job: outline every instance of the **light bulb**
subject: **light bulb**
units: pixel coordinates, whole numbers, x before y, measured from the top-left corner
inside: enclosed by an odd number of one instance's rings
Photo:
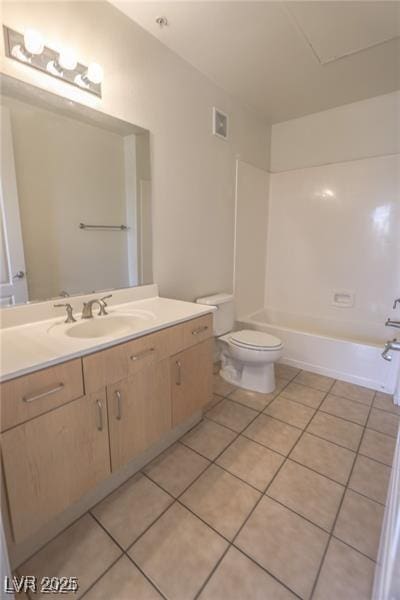
[[[71,48],[67,48],[62,50],[61,51],[58,59],[58,63],[62,69],[69,70],[74,70],[77,65],[77,61],[75,53]]]
[[[91,83],[95,84],[99,84],[102,82],[103,78],[103,70],[101,66],[96,63],[91,63],[88,68],[86,76],[87,76]]]
[[[27,51],[31,54],[35,55],[39,55],[43,52],[44,46],[44,42],[43,38],[41,34],[35,30],[31,29],[26,29],[24,36],[24,45]]]

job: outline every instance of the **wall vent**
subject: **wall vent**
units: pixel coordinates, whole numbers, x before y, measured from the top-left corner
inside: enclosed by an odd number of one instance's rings
[[[213,128],[212,130],[213,134],[221,138],[226,140],[228,137],[228,115],[224,113],[215,107],[213,107],[213,120],[212,124]]]

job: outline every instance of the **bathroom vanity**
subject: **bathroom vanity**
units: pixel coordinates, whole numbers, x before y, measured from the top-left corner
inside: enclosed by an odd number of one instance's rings
[[[17,544],[31,536],[86,495],[104,485],[104,495],[110,491],[107,481],[123,469],[125,479],[149,460],[148,450],[153,449],[153,455],[161,451],[160,441],[167,439],[167,446],[182,434],[182,429],[197,415],[212,398],[213,318],[209,307],[156,297],[110,306],[108,316],[96,316],[90,321],[95,337],[78,337],[81,331],[87,336],[89,321],[78,320],[72,325],[64,323],[64,316],[9,327],[1,330],[2,346],[10,350],[2,362],[1,405],[1,441],[4,470],[4,482],[13,541]],[[98,336],[95,325],[118,323],[121,328],[121,317],[130,318],[130,331]],[[144,286],[135,292],[148,288],[154,292],[157,286]],[[120,476],[111,487],[121,484]],[[24,310],[36,310],[34,305]]]

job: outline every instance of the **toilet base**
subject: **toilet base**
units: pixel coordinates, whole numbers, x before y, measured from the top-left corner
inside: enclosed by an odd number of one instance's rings
[[[221,377],[228,382],[238,387],[249,390],[261,393],[270,393],[274,391],[276,387],[274,368],[274,363],[250,365],[252,364],[240,364],[230,357],[223,354],[221,358],[222,364],[220,372]]]

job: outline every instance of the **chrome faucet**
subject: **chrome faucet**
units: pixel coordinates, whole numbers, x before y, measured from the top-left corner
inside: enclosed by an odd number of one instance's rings
[[[396,309],[397,304],[400,304],[400,298],[398,298],[394,300],[393,309]]]
[[[84,302],[83,307],[81,318],[84,319],[93,318],[93,305],[97,303],[99,306],[99,311],[98,316],[104,316],[108,314],[106,310],[107,305],[106,300],[112,297],[112,294],[104,297],[100,299],[93,299],[87,302]]]
[[[382,357],[386,360],[391,362],[392,358],[391,354],[389,354],[392,350],[396,351],[400,351],[400,340],[399,342],[396,338],[391,341],[388,341],[385,345],[383,352],[382,353]]]
[[[400,321],[394,321],[389,318],[388,318],[385,323],[385,326],[389,326],[397,328],[400,328]]]
[[[54,307],[64,307],[66,308],[67,316],[65,323],[69,323],[76,322],[76,320],[73,315],[73,309],[70,303],[60,303],[58,304],[54,304]]]

